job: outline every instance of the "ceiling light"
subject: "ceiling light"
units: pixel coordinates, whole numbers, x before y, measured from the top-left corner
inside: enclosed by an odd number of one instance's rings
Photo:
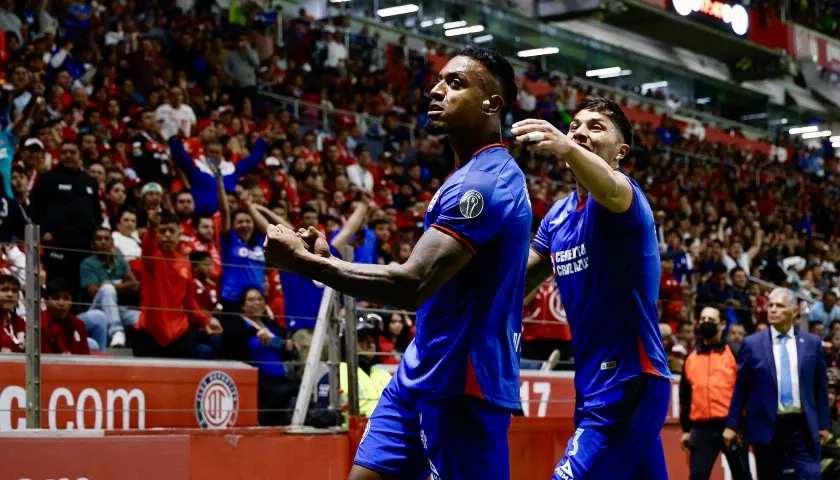
[[[443,26],[444,29],[449,29],[463,27],[467,25],[466,21],[460,20],[462,21],[455,21],[444,23]]]
[[[607,75],[616,73],[620,73],[622,69],[619,67],[610,67],[606,68],[591,70],[586,72],[586,77],[597,77],[603,75]]]
[[[493,40],[493,38],[492,34],[485,34],[487,35],[482,35],[474,38],[473,41],[476,43],[484,43],[489,42]]]
[[[385,8],[381,9],[377,11],[377,15],[381,17],[386,17],[399,15],[411,13],[416,12],[420,9],[416,4],[408,4],[406,5],[401,5],[393,7]]]
[[[830,137],[832,132],[827,130],[826,131],[814,132],[810,132],[802,134],[802,138],[805,139],[809,139],[826,137]]]
[[[631,75],[632,74],[632,70],[621,70],[620,72],[600,75],[599,74],[598,78],[603,79],[612,78]]]
[[[666,81],[659,81],[657,82],[645,83],[641,85],[641,90],[643,91],[654,90],[659,88],[663,88],[668,86],[668,82]]]
[[[521,58],[538,56],[551,54],[555,54],[559,52],[559,48],[555,47],[547,47],[543,48],[539,48],[520,51],[516,55]]]
[[[819,127],[815,126],[806,126],[802,127],[795,127],[790,129],[788,133],[792,135],[819,131]]]
[[[476,33],[482,32],[484,29],[484,27],[480,25],[475,25],[477,26],[472,26],[466,27],[449,29],[445,31],[445,36],[449,37],[454,36]]]

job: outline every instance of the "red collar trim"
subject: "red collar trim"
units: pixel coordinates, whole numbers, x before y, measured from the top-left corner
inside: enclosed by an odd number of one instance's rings
[[[503,148],[506,146],[502,143],[492,143],[494,144],[489,144],[483,147],[477,151],[470,157],[471,159],[476,157],[477,156],[481,153],[489,149],[497,147],[501,147]]]

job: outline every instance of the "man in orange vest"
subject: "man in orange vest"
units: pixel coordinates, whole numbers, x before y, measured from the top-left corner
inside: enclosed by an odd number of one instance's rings
[[[738,372],[737,360],[731,347],[721,339],[725,324],[721,320],[720,310],[715,307],[705,307],[701,312],[699,322],[699,332],[702,338],[686,358],[680,383],[680,421],[684,432],[681,438],[681,445],[690,452],[690,480],[708,480],[720,451],[726,456],[734,480],[751,480],[748,464],[748,450],[739,446],[732,449],[724,448],[723,435]]]

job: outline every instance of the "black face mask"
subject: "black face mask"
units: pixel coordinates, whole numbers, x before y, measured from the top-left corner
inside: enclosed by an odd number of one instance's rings
[[[718,325],[710,322],[704,322],[700,324],[699,329],[700,334],[704,339],[708,340],[714,338],[718,333]]]

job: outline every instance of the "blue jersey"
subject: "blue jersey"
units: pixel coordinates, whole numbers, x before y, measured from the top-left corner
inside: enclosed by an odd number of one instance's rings
[[[284,295],[286,324],[289,331],[294,331],[301,329],[314,329],[324,291],[324,284],[294,273],[280,271],[280,280]]]
[[[575,386],[578,394],[587,399],[645,373],[670,378],[666,355],[659,334],[657,305],[661,269],[658,243],[652,211],[643,192],[635,182],[629,179],[635,195],[628,210],[621,214],[613,213],[589,198],[579,203],[576,191],[555,204],[543,220],[533,243],[533,250],[551,261],[558,289],[564,305],[571,331],[575,362]]]
[[[525,277],[532,214],[524,175],[514,160],[500,143],[483,148],[445,182],[430,202],[425,220],[425,229],[437,228],[461,242],[476,254],[467,264],[418,310],[416,337],[407,349],[397,372],[398,379],[407,391],[425,400],[446,398],[464,394],[475,395],[497,405],[512,409],[520,408],[519,359]]]
[[[19,138],[13,134],[11,127],[0,131],[0,171],[3,177],[3,183],[2,188],[4,188],[6,197],[12,199],[14,196],[11,184],[11,178],[12,164]]]
[[[255,242],[250,245],[245,243],[233,229],[221,237],[222,260],[224,265],[221,284],[221,298],[236,302],[240,301],[242,293],[246,288],[255,287],[265,296],[265,260],[263,247],[264,237],[256,233],[252,234],[257,237]]]

